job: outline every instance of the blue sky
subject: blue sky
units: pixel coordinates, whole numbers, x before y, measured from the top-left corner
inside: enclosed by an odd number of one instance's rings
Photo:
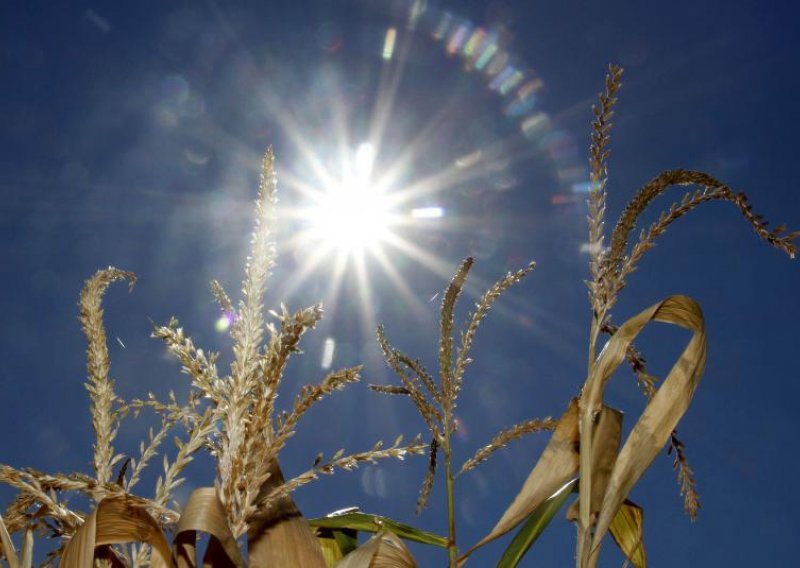
[[[226,351],[228,339],[213,328],[218,315],[206,283],[216,277],[235,292],[247,251],[259,156],[268,143],[276,149],[280,189],[279,261],[265,302],[298,308],[323,299],[328,314],[286,375],[282,401],[325,374],[319,363],[326,337],[335,340],[334,367],[364,362],[365,383],[390,381],[374,341],[374,324],[384,323],[392,343],[435,367],[438,294],[462,258],[475,255],[473,295],[504,273],[536,259],[535,273],[498,303],[479,333],[458,412],[464,425],[456,453],[464,460],[499,429],[532,416],[559,415],[584,380],[588,323],[585,205],[572,186],[584,180],[591,106],[610,61],[626,68],[612,139],[609,188],[609,224],[643,183],[666,168],[702,169],[745,193],[771,223],[800,227],[796,150],[799,42],[791,3],[723,2],[431,2],[410,30],[408,1],[277,2],[6,3],[0,10],[0,223],[2,396],[0,462],[54,471],[90,470],[91,426],[84,387],[84,343],[77,320],[77,298],[84,278],[110,264],[137,272],[142,278],[132,294],[112,288],[105,304],[113,374],[123,398],[186,391],[188,381],[149,335],[152,323],[177,315],[200,346]],[[679,430],[698,482],[703,509],[695,525],[683,516],[670,458],[660,456],[631,497],[645,508],[645,544],[655,565],[788,565],[797,555],[800,462],[793,453],[800,421],[796,401],[800,273],[797,263],[758,240],[730,203],[712,203],[674,225],[640,266],[613,312],[617,323],[672,293],[690,294],[704,307],[710,343],[707,373]],[[334,178],[366,141],[375,143],[374,177],[389,175],[387,193],[408,196],[394,212],[405,219],[414,208],[441,207],[444,216],[396,228],[417,254],[383,246],[390,271],[368,254],[362,279],[349,259],[335,291],[335,253],[308,264],[325,241],[295,242],[306,224],[292,213],[307,199],[303,188],[325,189],[319,168]],[[407,401],[382,398],[358,384],[315,407],[281,458],[287,475],[305,470],[319,451],[366,448],[375,440],[424,431]],[[422,458],[324,479],[295,496],[308,517],[353,505],[446,533],[441,486],[433,494],[431,508],[415,520],[413,506],[426,464]],[[521,485],[547,438],[535,436],[517,443],[459,482],[459,541],[468,546],[488,531]],[[464,54],[466,46],[454,38],[462,25],[468,38],[475,30],[498,31],[498,46],[521,79],[501,86]],[[525,560],[528,566],[563,566],[573,560],[574,530],[558,519]],[[687,337],[669,329],[653,328],[640,343],[656,375],[668,369]],[[627,412],[629,428],[643,405],[628,370],[619,371],[608,398]],[[133,452],[150,423],[144,418],[124,426],[119,447]],[[209,465],[200,461],[190,483],[211,484]],[[414,547],[422,565],[443,564],[442,555]],[[473,564],[491,565],[502,549],[487,546]],[[384,58],[387,29],[397,29],[396,50]],[[623,563],[609,542],[601,565]],[[518,95],[527,83],[536,99]],[[515,95],[528,105],[510,107]]]

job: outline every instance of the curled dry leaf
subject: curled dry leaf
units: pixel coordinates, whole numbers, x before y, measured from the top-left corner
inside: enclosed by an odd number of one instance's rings
[[[197,531],[208,533],[211,538],[203,565],[220,566],[224,565],[242,568],[246,565],[242,557],[235,539],[228,524],[224,508],[220,502],[214,487],[196,489],[191,495],[184,509],[175,531],[175,551],[177,568],[193,568],[197,566],[196,551]]]
[[[146,512],[143,505],[127,497],[111,497],[102,500],[67,544],[59,562],[59,568],[84,568],[92,566],[96,547],[132,542],[143,542],[153,546],[153,553],[150,564],[151,568],[168,568],[171,564],[171,551],[158,523]]]
[[[539,505],[554,494],[577,474],[579,461],[578,400],[573,398],[568,408],[559,420],[558,424],[547,446],[525,482],[522,488],[490,533],[465,553],[462,557],[466,557],[478,548],[507,533],[525,519]]]
[[[59,568],[83,568],[93,565],[93,561],[101,558],[113,565],[122,565],[107,545],[131,542],[144,542],[153,547],[153,556],[149,565],[155,568],[195,568],[198,564],[196,556],[197,531],[205,532],[211,536],[203,562],[203,566],[213,566],[242,568],[248,565],[243,558],[228,523],[224,508],[218,497],[216,488],[200,488],[193,492],[176,527],[175,560],[173,564],[171,551],[158,523],[145,511],[146,502],[123,496],[103,499],[67,544],[59,564]],[[248,536],[249,564],[254,566],[300,566],[314,568],[326,566],[321,554],[320,547],[307,522],[300,514],[290,497],[284,497],[266,510],[252,522]],[[10,540],[5,541],[3,527],[0,522],[0,538],[3,542],[3,549],[12,550],[13,559],[9,558],[9,568],[21,568]],[[273,477],[275,483],[283,483],[277,465]]]
[[[694,332],[691,340],[642,414],[625,442],[613,468],[593,535],[590,554],[595,554],[617,512],[632,488],[666,443],[678,422],[688,408],[705,366],[706,354],[706,339],[702,311],[695,301],[685,296],[671,296],[626,321],[609,341],[598,358],[585,387],[581,419],[583,432],[592,430],[592,413],[601,408],[604,389],[611,375],[624,360],[627,348],[644,327],[653,320],[678,325]],[[583,472],[591,468],[590,455],[581,455],[581,485],[583,490],[587,476]],[[581,509],[581,521],[584,528],[589,525],[588,512]]]
[[[305,568],[325,568],[326,566],[320,545],[308,522],[302,515],[290,495],[285,495],[261,508],[253,519],[250,519],[247,536],[248,542],[249,562],[250,566],[301,566]],[[284,483],[284,478],[276,461],[270,467],[270,476],[262,489],[265,494]]]
[[[335,568],[417,568],[417,563],[401,539],[391,532],[387,531],[381,531],[364,544],[346,556],[337,564]]]

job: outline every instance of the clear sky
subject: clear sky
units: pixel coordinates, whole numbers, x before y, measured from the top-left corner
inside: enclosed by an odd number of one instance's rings
[[[321,379],[324,345],[334,344],[332,367],[364,363],[365,382],[393,381],[375,345],[374,326],[382,322],[392,343],[435,368],[439,294],[461,259],[471,254],[477,261],[459,319],[482,289],[509,270],[537,260],[535,273],[500,301],[480,330],[459,406],[458,464],[501,429],[531,416],[558,416],[584,380],[588,329],[586,230],[583,188],[592,102],[612,61],[626,67],[610,158],[609,224],[642,184],[666,168],[702,169],[745,193],[771,223],[800,227],[797,150],[800,43],[793,3],[728,1],[624,2],[427,2],[415,17],[409,0],[222,2],[5,2],[0,10],[0,361],[0,463],[64,472],[90,470],[92,434],[84,381],[84,342],[77,319],[77,298],[84,279],[108,264],[137,272],[141,278],[132,295],[114,287],[105,302],[113,375],[123,398],[187,391],[188,380],[149,335],[152,324],[176,315],[201,347],[226,351],[229,338],[214,329],[218,314],[207,287],[213,277],[236,292],[249,240],[259,157],[268,143],[276,149],[280,191],[279,262],[266,297],[268,307],[324,301],[327,316],[287,372],[281,402],[289,402],[301,385]],[[654,566],[788,566],[797,558],[800,461],[797,457],[800,290],[800,265],[758,240],[732,205],[714,202],[675,224],[640,266],[613,312],[617,323],[672,293],[690,294],[704,307],[710,344],[707,371],[679,431],[697,479],[703,509],[694,525],[684,516],[669,456],[659,457],[631,497],[645,509],[645,544]],[[425,431],[407,400],[382,398],[360,383],[316,406],[280,458],[288,476],[307,469],[319,451],[366,449],[374,440]],[[414,501],[427,463],[421,458],[327,477],[295,495],[307,517],[354,505],[446,534],[443,486],[436,487],[429,510],[414,518]],[[535,434],[500,453],[458,483],[459,542],[465,547],[486,534],[522,484],[547,438]],[[314,224],[305,212],[341,182],[360,176],[368,191],[381,186],[395,224],[381,245],[345,255],[341,236],[375,230],[373,214],[341,225]],[[525,566],[565,566],[573,562],[574,529],[559,517],[528,555]],[[656,326],[640,342],[655,374],[664,376],[687,337]],[[628,428],[643,407],[631,374],[623,368],[610,386],[609,401],[626,411]],[[134,453],[150,422],[146,418],[123,425],[119,449]],[[442,552],[413,547],[422,565],[444,565]],[[493,546],[474,556],[475,566],[492,566],[502,548]],[[197,464],[190,486],[211,485],[209,464]],[[619,566],[623,559],[609,542],[601,565]],[[12,494],[0,487],[3,507]]]

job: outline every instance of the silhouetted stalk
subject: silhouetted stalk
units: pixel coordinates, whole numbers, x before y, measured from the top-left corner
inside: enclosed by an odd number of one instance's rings
[[[450,438],[451,430],[451,417],[448,411],[444,418],[444,447],[446,486],[447,497],[448,519],[448,556],[450,568],[455,568],[457,565],[458,550],[456,544],[455,496],[454,495],[454,480],[452,472],[452,454]]]
[[[591,409],[587,408],[582,399],[580,411],[580,433],[581,437],[579,494],[586,497],[579,500],[580,512],[577,525],[577,545],[576,564],[577,568],[587,568],[588,564],[589,549],[591,542],[591,502],[589,497],[591,493],[591,451],[592,429]],[[605,309],[593,314],[590,331],[587,371],[587,382],[592,375],[596,357],[597,342],[602,326],[602,322],[605,318]]]

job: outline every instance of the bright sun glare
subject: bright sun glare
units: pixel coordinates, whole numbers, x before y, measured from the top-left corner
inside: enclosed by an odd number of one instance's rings
[[[321,266],[325,265],[333,271],[327,280],[329,285],[327,297],[336,298],[349,276],[354,276],[355,290],[362,307],[363,328],[371,330],[375,327],[370,271],[377,266],[411,308],[424,314],[424,306],[412,291],[394,262],[396,256],[412,258],[434,272],[445,274],[451,269],[434,254],[404,237],[409,230],[436,226],[436,220],[446,215],[444,209],[428,202],[425,207],[413,208],[410,203],[424,191],[401,183],[401,173],[406,164],[401,160],[384,166],[376,172],[376,146],[369,142],[362,143],[352,150],[341,144],[337,163],[333,164],[315,153],[310,145],[299,139],[306,166],[314,175],[315,181],[309,182],[296,177],[289,181],[303,199],[289,214],[302,225],[292,241],[298,252],[302,249],[304,260],[291,285],[298,287]],[[372,139],[380,139],[379,132]]]
[[[353,253],[368,251],[376,252],[382,241],[387,238],[392,222],[391,204],[385,190],[372,184],[372,172],[375,154],[373,144],[365,143],[359,146],[353,164],[345,164],[345,174],[340,181],[333,182],[314,198],[315,204],[307,210],[305,215],[312,238],[328,248],[333,248],[341,255],[347,256]]]

